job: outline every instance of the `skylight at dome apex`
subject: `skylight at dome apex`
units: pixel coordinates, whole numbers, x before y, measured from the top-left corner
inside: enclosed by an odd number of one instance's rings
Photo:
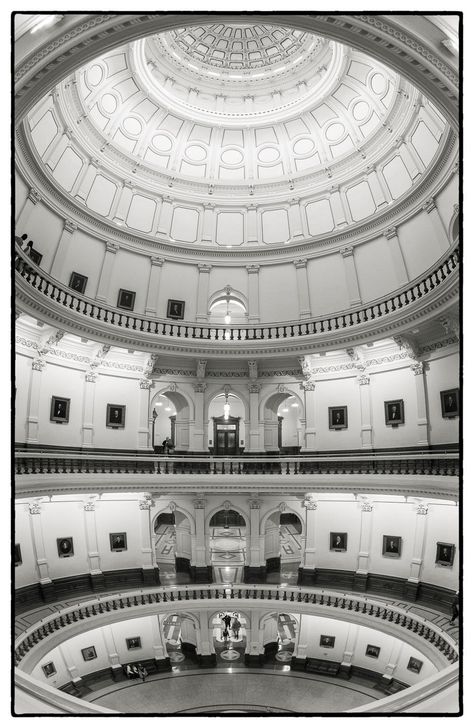
[[[292,243],[289,198],[303,199],[309,237],[327,236],[341,227],[330,201],[331,193],[342,186],[354,224],[368,219],[386,205],[403,198],[419,185],[439,153],[448,128],[437,110],[417,89],[381,63],[351,48],[300,30],[258,23],[222,23],[185,27],[143,38],[97,58],[67,78],[29,114],[29,131],[38,161],[65,193],[100,219],[139,234],[159,238],[153,224],[159,205],[172,205],[172,221],[168,243],[210,245],[202,234],[207,209],[220,204],[218,229],[211,246],[227,248],[260,244],[273,246]],[[70,132],[71,144],[54,168],[50,160],[50,148],[60,129]],[[114,206],[120,184],[130,189],[127,215],[121,218]],[[263,240],[257,244],[249,232],[256,204],[263,224]],[[380,185],[370,173],[376,165],[386,187],[385,202],[380,203]],[[76,194],[85,179],[90,183],[84,195]]]

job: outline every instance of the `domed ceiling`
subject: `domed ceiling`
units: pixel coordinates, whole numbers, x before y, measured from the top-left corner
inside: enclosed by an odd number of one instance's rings
[[[364,221],[410,194],[417,187],[436,158],[448,131],[444,120],[419,91],[378,62],[350,48],[295,29],[255,23],[229,23],[187,27],[142,39],[94,60],[63,82],[29,114],[28,138],[45,173],[80,208],[111,225],[129,229],[130,233],[178,244],[225,247],[279,245],[319,238]]]

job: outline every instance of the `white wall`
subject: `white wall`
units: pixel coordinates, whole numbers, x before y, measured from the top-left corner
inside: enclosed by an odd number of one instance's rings
[[[427,393],[431,444],[459,443],[459,428],[460,424],[459,417],[453,418],[442,418],[440,392],[459,387],[459,357],[456,353],[430,360],[426,373]]]
[[[370,381],[372,408],[373,444],[375,448],[391,448],[415,446],[418,442],[417,421],[416,386],[415,377],[412,371],[408,368],[397,369],[387,372],[370,374]],[[405,423],[395,427],[385,424],[385,414],[384,401],[403,399],[404,405]]]

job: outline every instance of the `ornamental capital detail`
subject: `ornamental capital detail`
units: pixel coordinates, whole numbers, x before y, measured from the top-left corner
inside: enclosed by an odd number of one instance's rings
[[[307,264],[307,259],[305,258],[300,258],[302,259],[297,259],[293,261],[294,264],[297,269],[300,268],[306,268]]]
[[[96,382],[98,377],[98,373],[94,371],[87,371],[85,375],[85,381],[90,383],[94,383]]]
[[[415,376],[422,375],[424,371],[424,362],[418,362],[416,363],[411,365],[411,367],[410,367],[413,372]]]
[[[212,265],[211,264],[207,264],[201,263],[197,265],[199,272],[205,273],[209,273],[211,271],[212,267]]]
[[[263,502],[262,500],[258,499],[251,499],[248,501],[251,510],[255,510],[260,509],[261,505]]]
[[[315,501],[311,498],[305,498],[302,502],[302,507],[306,508],[306,510],[316,510],[318,505],[316,501]]]
[[[358,384],[361,386],[368,385],[370,384],[370,379],[369,375],[365,374],[363,374],[357,377]]]
[[[152,266],[156,266],[160,267],[163,266],[164,262],[164,258],[156,257],[152,256],[150,259],[151,263]]]
[[[391,239],[397,236],[398,232],[396,227],[389,227],[384,231],[384,235],[387,239]]]
[[[193,499],[193,506],[195,510],[204,510],[206,505],[206,500],[201,498],[196,498],[198,499]]]
[[[313,381],[305,381],[301,383],[300,384],[300,389],[304,390],[305,392],[310,391],[314,391],[315,389],[316,383]]]
[[[428,514],[428,506],[425,504],[420,504],[417,506],[416,513],[418,515],[422,515],[424,516]]]
[[[45,360],[37,358],[32,361],[32,369],[36,371],[42,371],[46,365],[46,364]]]
[[[139,382],[140,389],[147,390],[149,390],[151,387],[153,383],[152,380],[148,379],[141,379]]]
[[[111,253],[116,254],[119,249],[119,245],[115,243],[107,241],[106,242],[106,252],[110,252]]]
[[[340,252],[343,258],[349,257],[353,255],[354,246],[348,246],[341,249]]]
[[[37,515],[41,514],[41,507],[40,503],[36,502],[35,502],[28,504],[29,511],[31,515]]]
[[[145,510],[149,510],[153,507],[154,503],[154,502],[151,497],[146,497],[143,499],[139,500],[138,505],[139,503],[139,509],[143,511]]]
[[[85,512],[91,512],[95,511],[95,504],[93,501],[89,501],[85,503],[84,502],[83,508]]]
[[[433,210],[437,208],[435,200],[431,197],[423,204],[422,209],[428,213],[432,212]]]
[[[37,189],[33,188],[30,188],[28,195],[28,199],[35,205],[43,199]]]
[[[257,394],[259,393],[261,389],[261,385],[257,383],[253,382],[248,384],[248,389],[249,393],[253,394]]]
[[[72,233],[76,231],[77,229],[77,224],[73,221],[69,219],[65,219],[67,220],[64,220],[64,229],[68,232]]]
[[[207,384],[204,382],[197,382],[192,385],[195,393],[203,393],[205,392],[207,388]]]
[[[249,274],[257,274],[259,271],[260,265],[256,264],[250,264],[252,265],[247,265],[246,268]]]
[[[280,502],[278,507],[280,512],[283,513],[287,508],[287,506],[285,502]]]
[[[363,502],[361,506],[362,513],[363,512],[372,512],[374,507],[372,503],[367,502]]]

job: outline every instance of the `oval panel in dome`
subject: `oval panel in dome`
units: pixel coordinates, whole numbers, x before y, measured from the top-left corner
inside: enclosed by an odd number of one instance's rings
[[[192,161],[203,161],[207,155],[207,151],[202,147],[198,145],[192,145],[187,147],[185,151],[186,157]]]
[[[142,129],[142,125],[140,121],[134,117],[126,117],[123,122],[123,127],[127,133],[135,136],[139,134]]]
[[[337,123],[330,124],[327,128],[325,134],[328,141],[336,141],[344,134],[345,128],[343,124],[336,122]]]
[[[162,134],[157,134],[152,141],[153,146],[158,150],[162,152],[169,152],[172,147],[172,142],[170,138]]]
[[[311,153],[313,150],[315,145],[313,140],[308,138],[305,138],[297,140],[293,146],[293,152],[298,155],[305,155]]]
[[[370,84],[373,92],[379,95],[385,91],[387,82],[383,75],[379,73],[375,73],[370,80]]]
[[[102,80],[104,73],[102,67],[97,64],[92,65],[87,72],[87,81],[89,85],[94,86],[99,85]]]
[[[280,154],[279,150],[273,147],[265,147],[259,151],[257,156],[259,161],[264,163],[268,163],[276,161],[279,158]]]
[[[230,149],[224,151],[221,155],[222,162],[229,165],[233,165],[241,163],[243,159],[243,154],[238,150],[234,149]]]
[[[363,101],[359,101],[355,103],[355,104],[352,110],[353,116],[356,121],[362,121],[366,119],[370,112],[370,108],[367,102]]]
[[[106,113],[111,114],[115,112],[117,107],[117,100],[111,93],[107,93],[102,96],[101,101],[101,105],[103,109]]]

